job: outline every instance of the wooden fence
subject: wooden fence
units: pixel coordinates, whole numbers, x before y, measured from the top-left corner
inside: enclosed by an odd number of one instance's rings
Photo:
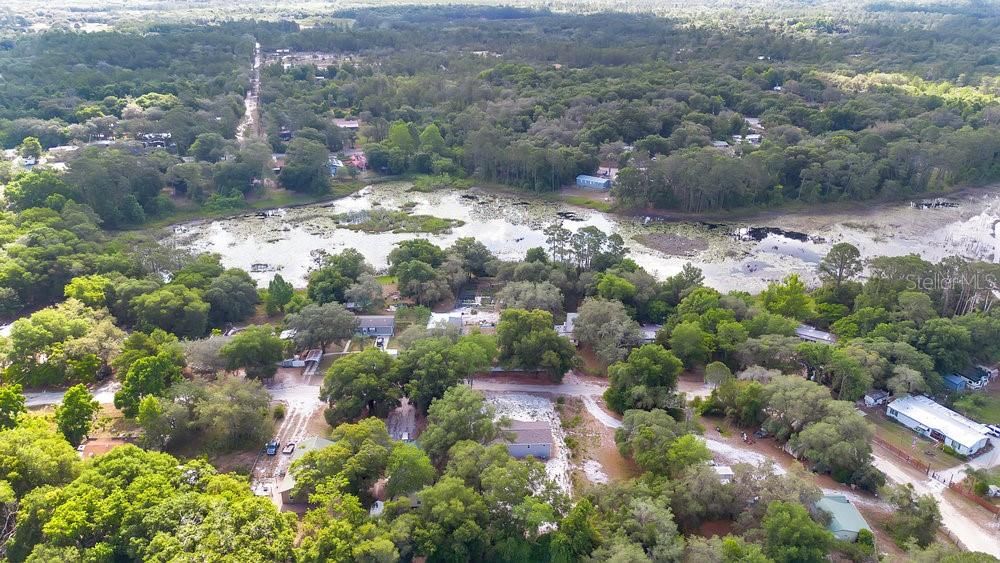
[[[930,467],[925,463],[917,459],[902,449],[876,436],[872,436],[872,442],[888,450],[896,456],[916,468],[928,475]]]
[[[949,483],[949,488],[957,493],[981,506],[990,512],[995,516],[1000,516],[1000,507],[975,494],[975,493],[969,490],[961,483]]]

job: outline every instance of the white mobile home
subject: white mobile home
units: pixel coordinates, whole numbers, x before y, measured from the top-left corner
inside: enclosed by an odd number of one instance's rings
[[[509,429],[514,436],[513,440],[507,443],[507,449],[511,456],[519,459],[530,456],[543,460],[550,459],[553,439],[549,422],[541,421],[530,422],[522,421],[514,421]]]
[[[948,445],[960,454],[969,456],[976,453],[988,444],[988,427],[974,421],[935,402],[928,397],[907,395],[895,400],[887,406],[886,415],[920,434]]]

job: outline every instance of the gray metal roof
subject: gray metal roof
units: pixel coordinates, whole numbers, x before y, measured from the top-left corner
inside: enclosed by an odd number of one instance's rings
[[[516,444],[549,444],[553,443],[551,428],[549,423],[545,421],[514,421],[509,429],[516,437],[509,443]]]

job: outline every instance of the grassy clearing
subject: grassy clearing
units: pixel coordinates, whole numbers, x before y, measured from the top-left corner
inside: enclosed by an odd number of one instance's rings
[[[968,417],[981,423],[988,424],[1000,424],[1000,396],[994,395],[989,395],[977,392],[973,392],[963,396],[953,403],[954,409]]]
[[[613,203],[606,201],[588,198],[583,196],[573,195],[567,195],[562,198],[566,203],[603,212],[609,212],[613,211],[615,207]]]
[[[900,424],[887,418],[880,413],[872,413],[866,419],[875,425],[875,432],[876,436],[906,452],[910,455],[925,463],[934,470],[940,470],[949,468],[959,464],[960,460],[947,454],[940,449],[940,444],[918,435]]]

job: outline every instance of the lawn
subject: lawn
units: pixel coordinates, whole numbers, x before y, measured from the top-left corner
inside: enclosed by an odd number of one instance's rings
[[[954,409],[966,416],[978,422],[986,424],[1000,424],[1000,396],[993,394],[989,395],[981,392],[970,392],[956,400],[952,405]]]
[[[603,212],[609,212],[614,209],[614,205],[610,202],[598,199],[594,199],[583,196],[575,195],[566,195],[561,198],[567,203],[578,206],[592,209]]]
[[[925,463],[934,470],[940,470],[950,468],[962,462],[958,459],[947,454],[940,449],[940,444],[918,435],[909,429],[896,422],[885,417],[882,413],[872,412],[865,418],[870,422],[875,425],[877,437],[899,448],[915,458]]]

